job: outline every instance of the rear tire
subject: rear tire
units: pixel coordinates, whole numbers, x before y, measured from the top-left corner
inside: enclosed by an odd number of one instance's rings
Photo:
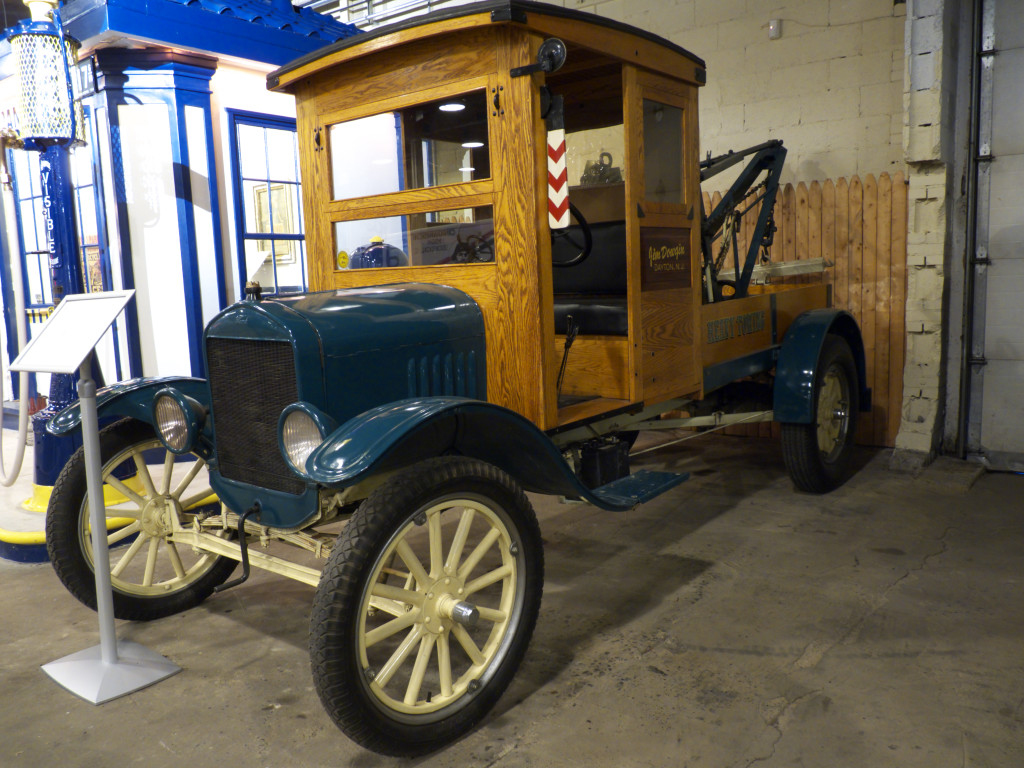
[[[809,424],[781,423],[781,441],[783,458],[793,482],[799,490],[814,493],[825,493],[834,489],[844,482],[849,473],[853,448],[853,441],[859,404],[857,371],[852,352],[846,340],[836,334],[828,334],[825,339],[815,373],[812,403],[813,407],[812,420]]]

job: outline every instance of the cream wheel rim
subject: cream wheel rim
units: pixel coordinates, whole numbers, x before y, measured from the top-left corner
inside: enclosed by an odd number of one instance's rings
[[[848,380],[843,369],[838,364],[833,364],[827,370],[822,380],[818,395],[817,420],[817,439],[819,448],[826,461],[833,461],[841,451],[846,443],[850,416],[849,408],[850,401]]]
[[[391,539],[376,563],[360,602],[358,628],[359,664],[369,688],[378,703],[392,711],[413,716],[432,713],[457,702],[484,684],[506,651],[522,604],[518,550],[510,534],[510,524],[485,499],[461,497],[437,502],[417,512]],[[473,628],[460,623],[455,605],[474,607],[479,620]]]
[[[110,548],[111,584],[118,592],[145,597],[163,596],[187,587],[207,573],[216,563],[217,555],[177,546],[171,539],[172,530],[181,525],[189,510],[216,502],[217,498],[209,485],[205,461],[199,458],[192,462],[180,462],[156,439],[128,447],[107,462],[102,470],[103,492],[108,531],[107,541]],[[88,498],[82,504],[80,535],[81,547],[92,567],[93,560]],[[166,453],[162,464],[146,464],[144,453],[160,449]],[[119,479],[114,472],[132,460],[137,471],[129,479]]]

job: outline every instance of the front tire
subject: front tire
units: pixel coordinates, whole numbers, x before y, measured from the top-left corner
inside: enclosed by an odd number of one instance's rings
[[[836,334],[827,334],[819,358],[814,380],[812,421],[807,424],[782,423],[781,428],[781,441],[783,457],[794,484],[800,490],[813,493],[825,493],[834,489],[845,481],[850,468],[859,402],[858,397],[858,377],[853,355],[846,340]]]
[[[538,615],[543,581],[543,558],[537,518],[524,494],[504,472],[482,462],[454,456],[428,460],[398,475],[372,493],[353,516],[331,554],[317,590],[311,618],[310,651],[315,686],[328,714],[351,739],[372,751],[395,756],[421,755],[442,747],[471,729],[495,704],[512,679],[526,651]]]
[[[217,507],[217,500],[208,484],[204,460],[193,455],[194,462],[180,461],[163,446],[150,424],[127,418],[105,428],[99,433],[105,513],[108,523],[114,614],[117,619],[150,620],[165,617],[197,605],[230,576],[238,563],[228,558],[175,545],[169,538],[173,525],[187,526],[197,514]],[[95,578],[84,454],[84,448],[79,448],[63,469],[53,489],[46,517],[46,544],[51,563],[64,586],[83,604],[96,610]]]

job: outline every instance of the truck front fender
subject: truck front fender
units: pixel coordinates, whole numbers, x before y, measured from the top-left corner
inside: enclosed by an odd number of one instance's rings
[[[101,388],[97,392],[97,409],[99,418],[114,416],[128,416],[147,423],[153,424],[152,405],[154,393],[165,387],[173,387],[199,402],[208,409],[211,403],[207,380],[191,377],[143,377]],[[62,435],[77,429],[81,421],[80,404],[76,401],[53,416],[46,426],[48,432],[55,435]]]
[[[372,409],[350,420],[332,433],[307,459],[305,469],[311,480],[327,486],[348,486],[371,474],[399,469],[425,459],[443,455],[460,455],[479,459],[506,471],[527,491],[578,498],[608,510],[628,509],[631,505],[595,495],[581,484],[552,441],[532,423],[513,411],[483,401],[453,397],[430,397],[399,401]]]
[[[800,314],[790,326],[784,338],[777,363],[773,395],[775,420],[784,423],[811,423],[814,412],[814,380],[823,344],[827,335],[833,333],[844,338],[852,351],[857,371],[860,411],[871,411],[871,390],[867,386],[864,344],[857,323],[847,311],[835,309],[816,309]]]

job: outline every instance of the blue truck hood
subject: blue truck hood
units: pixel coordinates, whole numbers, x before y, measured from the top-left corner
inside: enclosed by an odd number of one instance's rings
[[[478,305],[466,294],[452,287],[415,283],[356,288],[269,299],[260,302],[244,301],[229,307],[209,324],[206,337],[267,339],[274,338],[299,342],[304,338],[311,342],[310,332],[318,338],[324,357],[339,357],[377,350],[442,343],[458,339],[483,336],[483,317]]]

